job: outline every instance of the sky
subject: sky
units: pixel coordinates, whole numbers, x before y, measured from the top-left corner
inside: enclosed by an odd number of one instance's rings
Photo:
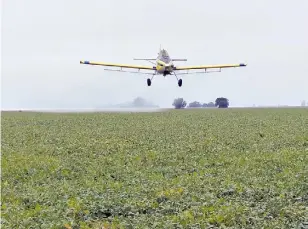
[[[85,1],[75,0],[3,0],[1,10],[1,103],[2,109],[67,108],[90,108],[127,102],[141,96],[162,107],[170,107],[175,98],[182,97],[188,102],[196,101],[205,102],[215,101],[217,97],[228,97],[231,106],[272,105],[300,105],[302,100],[308,101],[308,32],[306,28],[308,19],[308,0],[285,1],[271,0],[248,1],[244,0],[219,0],[213,1],[195,0],[191,1],[181,0],[174,1],[114,0],[89,0]],[[132,60],[135,58],[156,58],[160,45],[167,50],[172,58],[187,58],[188,62],[175,62],[180,65],[235,64],[244,62],[248,67],[224,69],[219,73],[205,74],[192,74],[182,76],[183,86],[178,88],[176,77],[172,76],[164,77],[160,75],[155,76],[149,88],[146,82],[148,75],[105,71],[103,66],[80,65],[79,60],[88,60],[132,64],[153,65],[149,62]]]

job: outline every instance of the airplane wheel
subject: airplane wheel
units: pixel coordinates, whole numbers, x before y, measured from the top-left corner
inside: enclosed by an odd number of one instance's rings
[[[182,79],[179,79],[178,82],[178,86],[181,87],[182,85]]]
[[[147,85],[150,86],[151,86],[151,79],[148,78],[147,81]]]

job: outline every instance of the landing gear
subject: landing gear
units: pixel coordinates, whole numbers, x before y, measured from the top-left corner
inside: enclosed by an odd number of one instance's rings
[[[182,85],[182,79],[179,79],[178,82],[178,86],[181,87]]]
[[[151,86],[151,79],[148,78],[147,81],[147,85],[150,86]]]
[[[151,86],[151,82],[153,78],[156,73],[156,71],[151,78],[152,79],[148,78],[147,81],[147,85],[150,86]]]
[[[181,87],[182,85],[182,79],[178,79],[177,75],[174,73],[174,74],[176,77],[178,81],[178,86]]]

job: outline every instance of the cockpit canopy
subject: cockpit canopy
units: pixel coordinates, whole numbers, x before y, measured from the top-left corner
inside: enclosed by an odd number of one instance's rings
[[[168,63],[167,64],[171,62],[171,59],[169,55],[166,50],[162,49],[164,50],[161,50],[159,54],[158,59],[164,62],[164,63]]]

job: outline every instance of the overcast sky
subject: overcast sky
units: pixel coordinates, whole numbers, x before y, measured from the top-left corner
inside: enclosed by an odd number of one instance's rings
[[[264,105],[276,105],[280,104],[299,105],[305,98],[308,102],[308,0],[285,1],[277,0],[260,0],[256,1],[238,0],[221,0],[211,1],[199,0],[155,1],[133,0],[86,0],[2,0],[2,91],[2,108],[90,108],[108,104],[115,104],[133,100],[136,96],[142,96],[163,107],[171,106],[174,98],[182,97],[189,102],[196,100],[204,102],[212,101],[221,96],[229,98],[231,106]],[[183,75],[183,86],[179,89],[175,76],[169,76],[165,79],[159,75],[155,77],[150,88],[146,83],[147,75],[103,71],[105,67],[97,66],[80,65],[79,60],[90,60],[120,63],[152,65],[144,61],[134,61],[133,58],[156,58],[160,44],[168,51],[172,58],[187,58],[188,62],[175,62],[180,65],[247,63],[247,67],[226,69],[219,73]]]

